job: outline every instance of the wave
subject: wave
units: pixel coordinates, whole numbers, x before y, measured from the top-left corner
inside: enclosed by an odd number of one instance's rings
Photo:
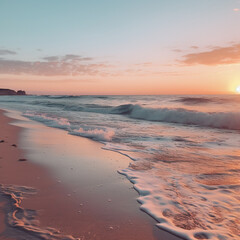
[[[111,141],[114,136],[114,131],[106,129],[99,128],[95,128],[89,129],[80,128],[77,130],[71,131],[70,134],[85,137],[90,138],[97,141]]]
[[[137,200],[141,205],[140,209],[147,213],[155,219],[159,228],[169,232],[183,239],[191,240],[201,239],[224,240],[238,239],[239,233],[238,221],[239,217],[238,205],[238,199],[233,197],[229,193],[229,185],[223,185],[209,186],[199,183],[192,180],[192,175],[182,175],[175,171],[174,166],[168,173],[169,166],[165,166],[161,164],[157,166],[151,167],[151,162],[146,165],[146,161],[137,161],[125,169],[117,172],[127,177],[134,185],[134,189],[140,194]],[[239,185],[232,185],[237,189],[235,197],[238,197],[237,192],[239,189]]]
[[[37,96],[39,99],[39,97],[51,99],[71,99],[86,98],[96,98],[103,99],[107,99],[111,96],[97,95],[41,95],[39,96],[35,95],[31,95],[33,96]]]
[[[51,127],[58,128],[62,129],[67,130],[70,128],[71,124],[68,119],[57,117],[52,117],[48,116],[45,114],[38,114],[30,112],[26,112],[26,113],[22,115],[24,116],[35,121],[41,122]]]
[[[123,104],[125,105],[120,105],[111,109],[110,113],[113,114],[131,114],[131,113],[134,109],[135,106],[139,106],[138,105],[128,104]]]
[[[225,129],[236,130],[240,130],[240,112],[201,112],[183,109],[183,108],[174,109],[166,108],[148,108],[137,105],[128,104],[126,105],[122,105],[112,109],[111,114],[122,114],[127,115],[131,118],[149,121],[154,121],[170,123],[175,123],[189,125],[195,125],[204,127],[208,127]]]
[[[213,99],[206,98],[200,97],[183,97],[181,98],[173,101],[180,102],[187,104],[204,104],[208,103],[213,102]]]
[[[230,95],[232,96],[224,97],[215,96],[201,97],[190,97],[192,96],[185,97],[181,97],[177,99],[171,101],[176,102],[180,102],[186,105],[194,105],[209,104],[211,103],[216,104],[235,103],[239,103],[240,101],[240,99],[238,95]]]
[[[218,128],[223,129],[236,130],[240,130],[240,112],[201,112],[192,110],[188,110],[183,108],[156,108],[144,107],[140,105],[134,104],[128,104],[120,105],[115,107],[107,105],[89,104],[82,104],[61,102],[53,103],[55,102],[34,101],[34,105],[35,104],[41,105],[49,107],[55,107],[65,111],[90,112],[102,114],[110,114],[123,115],[130,118],[148,121],[152,121],[169,123],[173,123],[187,125],[194,125],[202,127]]]
[[[123,115],[130,118],[148,121],[152,121],[188,125],[193,125],[203,127],[205,127],[234,130],[240,130],[240,111],[224,112],[202,112],[195,110],[190,110],[183,108],[168,108],[166,107],[152,108],[145,105],[131,104],[124,104],[116,106],[111,106],[112,102],[109,100],[107,104],[85,100],[83,101],[73,99],[80,98],[111,98],[111,96],[56,96],[46,95],[44,96],[26,96],[26,98],[21,98],[23,101],[14,98],[2,100],[11,103],[17,102],[27,106],[29,108],[30,105],[34,106],[34,112],[36,107],[43,106],[47,108],[47,111],[52,110],[68,112],[68,111],[79,112],[88,112],[102,114],[110,114]],[[197,104],[209,102],[223,102],[225,98],[217,97],[183,97],[177,100],[186,103]],[[231,101],[235,99],[239,99],[239,96],[234,96],[230,98],[226,98],[226,100]]]
[[[67,95],[44,95],[43,97],[51,99],[69,99],[76,98],[80,98],[81,96]]]
[[[105,96],[53,96],[48,95],[44,96],[29,96],[30,100],[26,101],[24,99],[23,104],[28,105],[38,106],[44,106],[50,110],[54,108],[54,111],[62,111],[69,112],[67,111],[80,112],[88,112],[102,114],[110,114],[123,115],[130,118],[148,121],[152,121],[170,123],[189,125],[194,125],[204,127],[216,128],[234,130],[240,130],[240,112],[202,112],[195,110],[190,110],[183,108],[169,108],[165,107],[155,108],[147,107],[146,105],[130,104],[124,104],[116,106],[111,106],[112,102],[108,101],[109,104],[100,104],[90,101],[70,100],[73,98],[80,98],[84,97],[89,98],[105,98]],[[220,102],[224,100],[223,98],[215,97],[192,97],[183,97],[178,100],[187,103],[196,104],[210,102]],[[228,99],[228,100],[235,99],[235,96]],[[18,99],[13,99],[13,102],[18,101]],[[6,100],[10,102],[11,98]]]
[[[115,133],[112,129],[104,127],[93,127],[85,126],[77,127],[71,124],[68,119],[51,116],[47,116],[46,114],[36,114],[29,112],[28,112],[24,114],[24,116],[36,121],[41,122],[48,126],[65,130],[69,132],[69,134],[79,136],[86,137],[100,142],[105,141],[111,141],[115,134]]]
[[[96,104],[86,104],[75,102],[58,101],[40,100],[34,100],[36,101],[32,101],[31,104],[32,105],[44,106],[44,107],[60,109],[66,111],[87,112],[104,113],[109,113],[112,108],[112,106]]]

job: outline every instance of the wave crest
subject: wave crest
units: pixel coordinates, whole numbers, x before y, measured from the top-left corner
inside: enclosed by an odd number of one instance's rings
[[[214,101],[208,98],[200,97],[183,97],[181,98],[173,101],[180,102],[187,104],[204,104],[212,102],[214,102]]]
[[[146,108],[139,105],[134,105],[129,104],[125,105],[121,105],[114,109],[116,111],[111,111],[111,113],[116,114],[127,114],[131,118],[144,120],[151,121],[156,121],[170,123],[176,123],[188,125],[196,125],[206,127],[218,128],[225,129],[236,130],[240,130],[240,112],[201,112],[183,109],[183,108],[174,109],[166,108]]]
[[[81,136],[93,139],[99,141],[111,141],[115,133],[114,132],[114,131],[106,129],[97,129],[99,128],[89,129],[80,128],[77,130],[73,130],[75,131],[70,132],[70,134],[75,135]]]

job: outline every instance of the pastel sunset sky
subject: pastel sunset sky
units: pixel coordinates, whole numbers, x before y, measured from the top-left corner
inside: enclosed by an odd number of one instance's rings
[[[234,93],[240,81],[240,0],[38,0],[0,0],[0,88],[23,89],[32,94],[222,94]]]

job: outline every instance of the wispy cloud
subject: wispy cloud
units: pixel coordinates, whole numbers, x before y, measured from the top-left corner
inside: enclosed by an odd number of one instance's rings
[[[14,55],[18,53],[16,52],[11,50],[1,49],[0,50],[0,55]]]
[[[133,65],[138,66],[145,67],[151,66],[154,64],[151,62],[144,62],[142,63],[137,63]]]
[[[80,56],[80,55],[71,54],[67,54],[63,56],[48,56],[43,58],[43,60],[46,60],[50,62],[55,61],[67,62],[74,61],[89,61],[94,60],[93,58]]]
[[[240,64],[240,44],[235,44],[229,47],[218,47],[214,48],[209,51],[200,52],[198,53],[194,53],[188,54],[183,56],[183,60],[180,60],[180,62],[185,64],[186,65],[195,65],[199,64],[212,66],[215,65],[237,64]]]
[[[50,62],[57,61],[59,61],[59,56],[48,56],[41,59],[46,60]]]
[[[171,51],[179,53],[180,52],[182,52],[182,50],[180,49],[174,49]]]
[[[80,56],[71,54],[68,54],[63,56],[49,56],[44,58],[40,61],[32,61],[14,60],[0,59],[0,74],[15,74],[13,75],[28,74],[42,76],[70,76],[85,75],[89,75],[104,74],[106,69],[111,65],[104,63],[98,63],[93,61],[93,58],[85,57]]]

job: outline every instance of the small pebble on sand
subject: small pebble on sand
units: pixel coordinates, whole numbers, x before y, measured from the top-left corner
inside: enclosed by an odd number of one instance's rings
[[[27,161],[27,159],[22,158],[17,161]]]

